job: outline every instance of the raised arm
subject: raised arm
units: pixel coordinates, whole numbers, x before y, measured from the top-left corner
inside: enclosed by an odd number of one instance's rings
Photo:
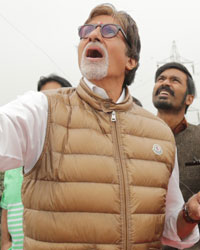
[[[199,223],[200,223],[200,192],[191,197],[180,212],[178,217],[177,224],[177,231],[180,238],[183,239],[187,237],[193,230],[195,226]]]
[[[176,156],[174,169],[170,178],[168,186],[168,191],[166,201],[166,212],[165,227],[164,229],[162,241],[163,245],[168,245],[173,247],[182,249],[191,247],[193,245],[199,240],[199,235],[198,226],[196,226],[196,224],[191,226],[189,223],[184,222],[183,213],[182,215],[182,210],[184,203],[183,197],[179,187],[179,172],[177,160],[177,154]]]
[[[42,150],[45,136],[47,120],[48,107],[48,103],[47,98],[43,93],[39,92],[30,91],[25,94],[19,97],[15,100],[1,107],[0,108],[0,171],[4,171],[9,169],[16,168],[20,166],[24,166],[26,172],[30,170],[34,165],[37,161],[39,157]]]

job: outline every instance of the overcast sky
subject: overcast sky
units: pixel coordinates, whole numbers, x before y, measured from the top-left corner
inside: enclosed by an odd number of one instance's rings
[[[71,1],[63,0],[0,0],[0,82],[1,86],[0,99],[0,105],[4,104],[13,99],[18,95],[30,90],[36,90],[37,82],[41,76],[45,76],[54,73],[61,75],[70,81],[73,86],[77,86],[81,76],[78,66],[77,60],[77,48],[79,41],[77,33],[77,29],[86,19],[91,9],[98,4],[106,2],[98,0],[75,0]],[[179,54],[184,58],[193,62],[195,71],[193,75],[195,79],[198,95],[187,116],[188,120],[193,123],[198,123],[197,111],[200,107],[200,39],[200,16],[199,12],[200,8],[200,0],[170,0],[166,1],[160,0],[111,0],[110,2],[119,10],[125,10],[133,17],[138,26],[142,45],[140,65],[136,77],[135,81],[130,88],[131,94],[140,99],[144,107],[150,111],[157,113],[153,107],[151,95],[154,83],[153,79],[155,71],[157,67],[157,62],[169,57],[173,41],[175,41]],[[191,64],[188,64],[188,69],[192,72]]]

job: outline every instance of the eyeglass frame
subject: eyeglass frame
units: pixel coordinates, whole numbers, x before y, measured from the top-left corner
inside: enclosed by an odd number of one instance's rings
[[[81,28],[85,27],[86,26],[90,26],[94,27],[94,30],[92,30],[89,34],[97,28],[98,27],[100,27],[100,30],[102,37],[107,38],[112,38],[116,36],[117,36],[118,32],[121,31],[121,32],[124,37],[126,41],[130,48],[131,46],[131,45],[128,39],[126,34],[125,33],[123,29],[120,25],[111,23],[108,23],[104,24],[85,24],[78,27],[78,32],[80,39],[84,39],[88,38],[89,35],[86,37],[82,37],[80,36],[80,32]],[[103,36],[102,32],[102,28],[107,25],[112,25],[116,27],[117,29],[117,31],[115,35],[111,37],[107,37]]]

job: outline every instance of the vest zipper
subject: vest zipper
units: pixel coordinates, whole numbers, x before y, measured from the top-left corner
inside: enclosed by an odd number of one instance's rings
[[[112,111],[111,116],[111,120],[112,122],[116,122],[116,112],[114,111]]]
[[[128,234],[128,230],[127,215],[127,196],[126,194],[125,175],[122,162],[121,151],[119,143],[119,134],[117,126],[117,116],[115,111],[112,111],[111,116],[111,121],[113,124],[114,129],[114,133],[115,141],[116,141],[115,146],[117,153],[117,154],[119,157],[119,161],[120,165],[119,169],[122,178],[120,178],[121,185],[120,185],[122,189],[122,203],[124,200],[124,213],[123,220],[124,228],[122,232],[122,238],[124,238],[124,247],[121,249],[127,250],[128,248],[127,238]]]

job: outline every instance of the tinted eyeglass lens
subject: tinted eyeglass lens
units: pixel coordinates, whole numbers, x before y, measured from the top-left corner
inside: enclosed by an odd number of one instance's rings
[[[125,39],[129,46],[131,45],[127,39],[126,35],[123,30],[119,25],[111,24],[103,24],[99,25],[87,24],[86,25],[80,26],[79,29],[79,36],[81,39],[86,38],[88,38],[89,34],[93,31],[98,27],[101,27],[100,32],[101,30],[101,35],[106,38],[111,38],[115,36],[116,36],[119,31],[119,29],[122,33]]]
[[[95,26],[93,25],[85,25],[81,26],[79,30],[79,34],[80,38],[87,38],[91,32],[95,29]]]
[[[117,32],[118,34],[118,29],[115,25],[110,24],[102,26],[101,31],[103,37],[110,38],[116,36]]]

